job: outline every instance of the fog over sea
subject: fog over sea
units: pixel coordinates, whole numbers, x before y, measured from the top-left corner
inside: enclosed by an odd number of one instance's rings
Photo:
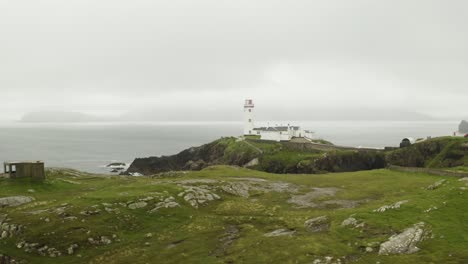
[[[65,124],[51,123],[43,124],[21,123],[6,123],[0,124],[0,161],[25,160],[44,160],[47,167],[66,167],[96,173],[109,173],[109,169],[104,166],[112,162],[120,162],[131,163],[134,158],[175,154],[189,147],[203,144],[224,136],[238,136],[242,134],[242,123],[230,122],[196,122],[192,123],[181,122],[177,123],[69,123]],[[291,122],[291,124],[298,125],[316,132],[316,136],[330,141],[337,145],[371,147],[397,146],[403,137],[424,138],[428,136],[439,136],[450,135],[457,130],[459,121],[328,121],[308,122]],[[270,122],[269,125],[286,124],[288,122]],[[260,122],[256,122],[258,126],[267,124]]]

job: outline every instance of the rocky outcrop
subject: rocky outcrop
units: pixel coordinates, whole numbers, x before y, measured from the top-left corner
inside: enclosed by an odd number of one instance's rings
[[[249,191],[250,187],[249,184],[242,182],[231,182],[221,187],[223,191],[227,192],[227,193],[242,197],[247,198],[249,197]]]
[[[218,200],[220,199],[220,195],[219,197],[216,193],[211,192],[209,189],[200,187],[192,186],[186,186],[184,191],[178,194],[179,197],[183,197],[184,200],[189,203],[192,207],[197,208],[200,206],[205,204],[211,201]]]
[[[459,125],[458,131],[461,133],[465,133],[468,134],[468,121],[464,120],[463,119]]]
[[[105,236],[100,236],[102,237],[94,238],[88,238],[88,242],[92,245],[108,245],[112,243],[112,240],[109,238]]]
[[[0,240],[2,239],[11,238],[19,234],[20,234],[23,229],[23,226],[7,222],[9,221],[6,215],[0,215]]]
[[[171,197],[166,198],[162,201],[156,204],[155,207],[149,212],[152,213],[156,212],[159,210],[163,208],[171,208],[180,207],[179,203],[177,203],[174,197],[170,196]]]
[[[140,201],[138,202],[130,203],[128,206],[129,209],[133,210],[146,207],[148,204],[148,203],[144,201]]]
[[[305,221],[304,226],[308,231],[313,232],[321,232],[326,231],[329,229],[330,225],[330,221],[328,217],[326,216],[322,216],[314,218]]]
[[[297,164],[295,171],[288,171],[288,173],[308,173],[341,172],[345,172],[377,169],[384,168],[386,165],[385,157],[384,153],[377,151],[354,151],[349,150],[345,151],[325,152],[321,157],[302,161]]]
[[[427,187],[428,190],[434,190],[438,188],[443,185],[446,181],[445,179],[442,179]]]
[[[401,233],[393,236],[389,238],[389,240],[381,244],[379,251],[379,255],[405,254],[411,254],[419,251],[417,244],[424,239],[427,232],[425,229],[425,222],[420,222],[411,227],[406,229]]]
[[[387,211],[387,210],[398,209],[400,208],[402,204],[404,204],[408,202],[408,200],[404,200],[395,203],[391,205],[385,205],[379,208],[374,210],[374,212],[379,212],[381,213]]]
[[[13,196],[9,197],[4,197],[0,198],[0,208],[5,207],[12,207],[19,206],[24,204],[29,203],[35,200],[33,197],[25,196]]]
[[[34,253],[38,254],[42,256],[46,256],[53,257],[53,258],[61,256],[62,254],[60,251],[53,247],[39,243],[31,243],[24,241],[17,243],[17,245],[16,245],[18,249],[22,249],[27,253]]]

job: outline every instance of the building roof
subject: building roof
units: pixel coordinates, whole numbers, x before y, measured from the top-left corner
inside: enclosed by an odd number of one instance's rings
[[[261,127],[255,128],[252,130],[257,131],[288,131],[288,126],[277,126],[275,127]],[[298,130],[301,128],[298,126],[290,126],[289,128],[293,130]]]
[[[36,164],[45,163],[42,161],[7,161],[9,162],[4,162],[5,165],[9,165],[24,164]]]

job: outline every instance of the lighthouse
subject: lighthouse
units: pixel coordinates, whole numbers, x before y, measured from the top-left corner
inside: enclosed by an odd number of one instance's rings
[[[247,99],[245,100],[244,109],[244,135],[252,135],[254,131],[254,112],[253,114],[254,107],[253,100],[251,99]]]

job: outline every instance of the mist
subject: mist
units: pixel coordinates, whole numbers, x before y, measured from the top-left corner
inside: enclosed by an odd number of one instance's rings
[[[456,119],[468,116],[463,108],[468,97],[467,80],[468,61],[467,2],[463,1],[321,1],[296,0],[292,1],[221,1],[217,0],[125,1],[120,0],[40,1],[25,0],[21,1],[1,1],[0,6],[0,89],[1,93],[0,120],[19,120],[29,113],[79,113],[100,120],[176,120],[193,121],[204,120],[233,121],[241,119],[242,102],[247,97],[255,100],[259,120],[319,120],[334,119],[405,120],[432,119]]]

